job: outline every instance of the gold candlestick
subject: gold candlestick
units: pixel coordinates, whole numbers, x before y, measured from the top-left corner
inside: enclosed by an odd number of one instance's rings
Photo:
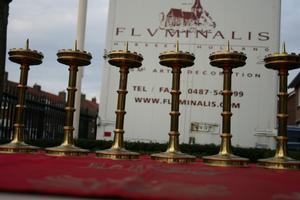
[[[283,44],[283,53],[277,53],[266,56],[264,60],[265,62],[265,67],[269,69],[276,70],[279,72],[279,83],[278,106],[278,112],[277,116],[278,124],[278,131],[276,152],[274,157],[266,159],[262,159],[258,161],[258,164],[263,167],[273,169],[300,169],[300,162],[288,157],[287,152],[287,120],[288,116],[287,111],[287,100],[288,96],[287,89],[287,79],[289,70],[295,69],[300,67],[300,55],[296,55],[295,53],[288,54],[286,51],[285,44]]]
[[[75,146],[74,147],[73,134],[74,129],[73,124],[73,119],[75,110],[74,106],[75,100],[76,86],[76,82],[78,67],[86,66],[89,65],[92,58],[91,54],[87,52],[78,50],[77,47],[77,42],[76,40],[74,50],[70,49],[66,50],[65,49],[58,51],[57,56],[58,57],[57,61],[62,64],[69,65],[69,84],[67,89],[68,93],[67,100],[67,104],[65,108],[66,112],[66,122],[64,128],[64,140],[61,145],[57,147],[47,148],[46,151],[48,155],[63,156],[76,156],[87,155],[89,151],[84,149],[79,148]]]
[[[233,154],[232,155],[231,136],[232,138],[231,131],[231,118],[232,114],[231,109],[231,98],[232,94],[231,87],[232,69],[235,68],[244,66],[246,63],[247,56],[241,52],[230,52],[229,41],[228,44],[227,51],[219,52],[212,53],[209,58],[210,58],[210,64],[213,66],[218,67],[223,69],[224,78],[223,83],[223,93],[222,91],[223,99],[223,104],[222,121],[222,125],[221,144],[219,154],[211,156],[203,157],[204,163],[214,166],[231,166],[244,167],[248,166],[249,159],[239,157]]]
[[[172,91],[170,92],[172,96],[171,103],[171,110],[170,114],[171,118],[168,149],[164,152],[156,154],[151,154],[151,159],[169,163],[190,163],[196,160],[195,156],[188,155],[180,152],[179,143],[179,134],[178,130],[179,122],[179,114],[180,116],[179,107],[179,97],[181,93],[180,90],[180,76],[182,68],[189,67],[194,65],[194,59],[195,59],[194,55],[187,52],[183,52],[179,51],[179,45],[177,40],[176,51],[170,51],[162,53],[159,57],[160,59],[160,64],[164,66],[172,68]]]
[[[20,76],[20,80],[18,86],[19,93],[18,94],[18,103],[16,106],[16,115],[14,127],[13,139],[10,143],[6,144],[0,146],[0,153],[30,153],[38,151],[38,147],[34,147],[26,144],[23,139],[24,133],[24,112],[26,107],[25,104],[25,98],[27,87],[28,76],[28,72],[30,68],[30,65],[37,65],[42,64],[43,54],[34,50],[29,49],[29,39],[27,39],[26,44],[26,48],[12,49],[8,52],[9,58],[12,62],[17,63],[21,65],[20,69],[21,71]]]
[[[140,154],[133,152],[129,151],[125,149],[124,141],[123,136],[124,138],[124,117],[126,113],[125,109],[125,105],[127,90],[127,81],[129,70],[129,68],[137,68],[141,66],[143,59],[142,55],[128,51],[128,43],[126,43],[126,47],[125,51],[123,50],[115,51],[111,51],[108,55],[108,62],[112,65],[120,68],[120,75],[118,95],[118,100],[116,114],[116,123],[114,133],[114,139],[112,147],[109,149],[100,151],[96,151],[96,156],[99,157],[114,159],[124,159],[128,160],[133,159],[138,159]]]

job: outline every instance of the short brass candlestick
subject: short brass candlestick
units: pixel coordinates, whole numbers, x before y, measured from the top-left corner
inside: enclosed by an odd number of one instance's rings
[[[61,156],[76,156],[87,155],[89,151],[84,149],[79,148],[75,146],[74,147],[73,134],[74,129],[73,124],[73,119],[75,110],[74,106],[75,100],[76,86],[76,82],[78,67],[86,66],[89,65],[92,58],[91,54],[87,52],[78,50],[77,47],[77,42],[75,42],[75,46],[74,50],[70,49],[66,50],[65,49],[58,51],[57,56],[58,57],[57,61],[62,64],[69,65],[69,82],[67,90],[68,92],[67,100],[67,104],[65,108],[66,112],[66,122],[64,128],[64,140],[61,145],[57,147],[47,148],[46,151],[48,155]]]
[[[138,159],[140,154],[133,152],[129,151],[125,149],[124,140],[124,117],[126,113],[125,109],[125,105],[127,90],[127,81],[129,70],[129,68],[137,68],[141,66],[143,59],[142,55],[132,52],[128,51],[128,43],[126,43],[126,47],[125,51],[123,50],[115,51],[111,51],[108,55],[109,63],[114,66],[119,67],[120,77],[119,83],[118,98],[116,114],[116,123],[114,133],[114,139],[112,147],[109,149],[100,151],[96,151],[96,156],[105,158],[116,159],[125,159],[123,160]]]
[[[246,63],[247,56],[241,52],[237,52],[235,51],[231,52],[230,50],[229,41],[228,43],[227,51],[217,52],[211,54],[209,58],[211,66],[222,68],[224,76],[223,83],[223,93],[222,91],[223,99],[223,104],[222,121],[222,125],[221,144],[219,154],[211,156],[203,157],[204,163],[214,166],[231,166],[244,167],[248,166],[249,159],[239,157],[233,154],[232,155],[231,136],[232,138],[231,131],[231,118],[232,114],[231,109],[231,98],[232,94],[231,87],[232,79],[231,81],[232,75],[232,69],[235,68],[244,66]]]
[[[25,143],[23,138],[25,125],[24,124],[24,112],[26,107],[25,104],[25,98],[27,86],[28,76],[28,72],[30,68],[30,65],[38,65],[42,63],[43,56],[42,53],[29,49],[29,41],[27,38],[26,45],[25,49],[22,48],[18,49],[12,49],[8,52],[9,56],[9,60],[10,60],[21,65],[20,70],[21,70],[20,79],[18,86],[18,103],[16,106],[16,115],[14,127],[13,139],[10,143],[6,144],[0,146],[0,153],[30,153],[35,152],[39,149],[36,147],[30,146]]]
[[[180,81],[181,69],[187,67],[193,66],[195,57],[192,53],[179,51],[179,45],[177,40],[176,51],[172,51],[164,52],[159,56],[161,65],[172,68],[172,91],[170,92],[172,96],[171,103],[171,110],[170,114],[171,118],[168,149],[164,152],[156,154],[152,154],[151,157],[152,159],[164,162],[171,163],[190,163],[195,161],[196,157],[189,155],[180,152],[179,143],[179,133],[178,129],[179,125],[179,114],[180,116],[179,107],[179,97],[181,93],[180,90]]]
[[[284,45],[282,53],[277,53],[266,56],[264,60],[266,68],[279,71],[279,83],[278,106],[278,112],[277,116],[278,124],[278,131],[276,152],[274,158],[263,159],[259,160],[258,164],[263,167],[273,169],[300,169],[300,162],[288,157],[287,152],[287,120],[288,116],[287,111],[287,100],[288,96],[287,89],[287,79],[289,70],[295,69],[300,67],[300,55],[297,55],[294,53],[289,54],[287,53]]]

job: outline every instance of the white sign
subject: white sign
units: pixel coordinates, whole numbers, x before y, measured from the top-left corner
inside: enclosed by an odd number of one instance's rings
[[[257,146],[257,134],[272,133],[276,126],[276,109],[277,75],[272,71],[265,68],[263,64],[263,59],[265,55],[278,51],[279,47],[280,19],[280,0],[228,0],[224,1],[215,0],[111,0],[110,3],[107,36],[107,51],[124,49],[124,42],[129,41],[129,50],[141,53],[145,59],[141,68],[133,70],[129,73],[125,121],[125,140],[164,142],[168,141],[168,135],[170,124],[170,107],[171,97],[170,93],[172,73],[170,68],[160,66],[158,57],[161,52],[175,50],[175,42],[179,40],[180,50],[192,52],[196,58],[194,66],[182,70],[181,82],[180,123],[180,142],[188,143],[190,137],[195,137],[196,143],[220,143],[220,134],[222,123],[222,97],[221,93],[223,81],[222,70],[211,66],[208,61],[210,53],[224,50],[228,40],[230,41],[232,50],[244,52],[247,56],[247,63],[244,67],[233,70],[232,81],[232,109],[233,113],[231,127],[233,145],[252,147]],[[117,91],[119,83],[119,69],[106,63],[103,68],[100,108],[100,126],[97,133],[97,139],[113,139],[104,137],[105,133],[114,131],[115,113],[117,102]],[[191,127],[196,124],[201,128],[205,128],[205,134],[196,134]],[[202,124],[213,124],[215,128],[208,128]]]

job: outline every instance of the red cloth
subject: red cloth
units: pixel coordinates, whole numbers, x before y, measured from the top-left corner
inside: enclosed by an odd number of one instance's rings
[[[191,199],[198,199],[213,200],[217,199],[246,200],[246,199],[265,200],[269,199],[276,200],[291,200],[300,198],[300,171],[267,170],[252,165],[248,168],[232,168],[212,167],[204,165],[200,160],[193,164],[166,164],[153,161],[147,157],[143,157],[139,160],[133,161],[117,161],[106,159],[96,158],[93,153],[87,157],[52,157],[39,153],[35,155],[23,155],[25,154],[12,155],[0,154],[0,191],[50,194],[89,197],[103,197],[133,199],[170,199],[174,200]]]

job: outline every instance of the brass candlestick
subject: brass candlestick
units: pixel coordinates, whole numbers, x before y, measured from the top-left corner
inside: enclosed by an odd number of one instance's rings
[[[179,97],[181,93],[180,90],[180,76],[182,68],[189,67],[194,65],[194,59],[195,59],[194,55],[187,52],[183,52],[179,51],[179,45],[177,40],[176,51],[170,51],[162,53],[159,57],[160,59],[160,64],[164,66],[172,68],[172,91],[170,92],[172,96],[171,103],[171,110],[170,114],[171,118],[168,149],[164,152],[156,154],[152,154],[151,157],[152,159],[164,162],[173,163],[190,163],[195,161],[196,157],[189,155],[180,152],[179,143],[179,134],[178,130],[179,122],[179,114],[180,116],[179,107]]]
[[[125,51],[123,50],[115,51],[111,51],[108,55],[108,62],[112,65],[120,68],[120,75],[118,95],[118,100],[116,114],[116,123],[114,133],[114,139],[112,147],[109,149],[100,151],[96,151],[96,156],[105,158],[116,159],[138,159],[140,154],[133,152],[129,151],[125,149],[124,141],[123,137],[124,133],[124,117],[126,113],[125,109],[125,105],[127,90],[127,81],[129,70],[129,68],[137,68],[141,66],[143,59],[142,55],[132,52],[128,51],[128,43],[126,43],[126,47]]]
[[[12,62],[17,63],[21,65],[20,69],[21,71],[20,76],[20,80],[18,86],[18,103],[16,106],[16,115],[14,127],[13,139],[10,143],[6,144],[0,146],[0,153],[30,153],[38,151],[38,147],[34,147],[26,144],[23,139],[25,126],[24,123],[24,112],[26,107],[25,104],[25,98],[27,86],[28,76],[28,72],[30,68],[30,65],[37,65],[42,64],[43,54],[34,50],[29,49],[29,41],[27,38],[26,44],[26,48],[15,49],[11,49],[8,53],[9,54],[9,58]]]
[[[231,139],[232,135],[231,134],[231,118],[232,114],[231,109],[231,98],[232,94],[231,87],[232,69],[235,68],[244,66],[247,58],[246,55],[241,52],[235,52],[237,51],[230,52],[229,41],[228,44],[227,51],[219,52],[212,53],[209,58],[212,66],[218,67],[223,69],[224,78],[223,83],[223,93],[222,91],[223,99],[223,103],[222,122],[222,126],[221,143],[220,150],[219,154],[212,156],[202,157],[205,164],[216,166],[231,166],[244,167],[248,166],[249,159],[239,157],[233,154],[232,155]]]
[[[266,68],[279,71],[279,83],[278,106],[278,112],[277,116],[278,124],[278,131],[276,152],[274,158],[263,159],[259,160],[258,164],[263,167],[273,169],[300,169],[300,162],[288,157],[287,152],[287,120],[288,116],[287,111],[287,100],[288,96],[287,89],[287,79],[289,70],[295,69],[300,67],[300,55],[296,55],[295,53],[288,54],[286,51],[285,44],[283,44],[283,53],[277,53],[266,56],[264,60]]]
[[[57,61],[62,64],[69,65],[69,84],[67,89],[68,93],[67,100],[67,104],[65,108],[66,112],[66,123],[64,127],[64,140],[61,145],[57,147],[47,148],[46,151],[48,155],[63,156],[76,156],[87,155],[89,151],[74,146],[73,135],[74,128],[73,125],[73,119],[75,110],[74,105],[75,101],[76,85],[76,79],[78,68],[79,67],[85,66],[89,65],[92,58],[91,54],[87,52],[78,50],[77,47],[77,42],[76,40],[74,50],[70,49],[66,50],[65,49],[58,51],[57,56],[58,57]]]

